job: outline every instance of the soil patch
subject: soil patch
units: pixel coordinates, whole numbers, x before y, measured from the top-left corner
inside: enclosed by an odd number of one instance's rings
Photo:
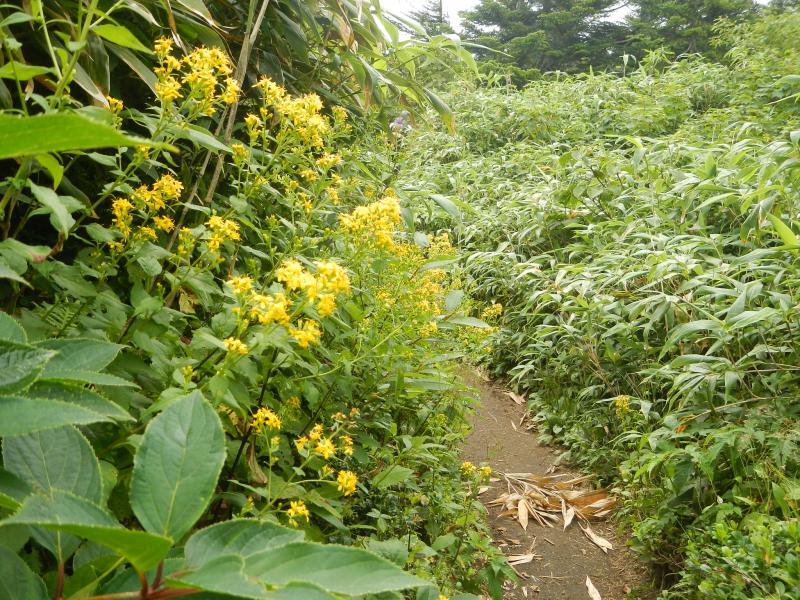
[[[654,594],[648,591],[646,568],[625,549],[625,540],[618,535],[610,522],[592,522],[592,529],[613,544],[614,549],[605,554],[584,535],[577,523],[572,523],[565,532],[560,524],[551,528],[529,522],[526,532],[515,518],[499,515],[503,507],[487,506],[494,542],[506,555],[520,555],[532,552],[541,557],[515,567],[522,576],[519,585],[507,590],[504,597],[510,600],[524,599],[549,600],[578,600],[590,598],[585,582],[588,576],[604,600],[643,599],[653,598]],[[537,443],[535,432],[526,431],[523,421],[526,415],[525,407],[516,403],[501,389],[472,369],[464,369],[462,376],[466,382],[478,390],[481,402],[473,419],[473,428],[466,441],[464,458],[475,463],[487,462],[495,473],[531,473],[537,475],[568,472],[568,468],[553,467],[560,451]],[[491,501],[508,488],[502,478],[480,496],[484,503]]]

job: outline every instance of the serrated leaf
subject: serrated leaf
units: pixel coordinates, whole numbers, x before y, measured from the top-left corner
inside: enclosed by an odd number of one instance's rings
[[[123,346],[105,341],[79,338],[71,339],[55,339],[47,340],[37,343],[36,347],[57,351],[57,355],[50,360],[44,372],[43,378],[52,372],[77,370],[78,371],[91,371],[98,372],[102,370],[112,362]]]
[[[3,460],[5,468],[31,486],[35,492],[50,494],[55,490],[67,491],[95,502],[100,501],[102,490],[99,464],[89,441],[76,429],[70,426],[35,433],[3,438]]]
[[[134,459],[130,498],[133,511],[146,530],[173,538],[179,539],[190,530],[205,510],[213,494],[225,457],[225,446],[222,426],[216,412],[199,393],[194,393],[173,403],[149,423]]]
[[[264,586],[248,578],[244,573],[245,561],[243,557],[229,554],[220,556],[204,564],[201,569],[171,581],[176,584],[193,587],[206,591],[224,594],[239,598],[265,599],[266,593]]]
[[[268,549],[303,540],[304,536],[302,531],[287,528],[274,523],[248,519],[237,519],[216,524],[195,532],[187,541],[184,551],[188,568],[195,568],[224,555],[233,554],[246,558],[251,555]]]
[[[111,417],[81,406],[58,400],[25,396],[10,396],[0,396],[0,437],[7,436],[17,436],[62,427],[66,425],[84,425],[97,422],[110,421]]]
[[[4,521],[0,522],[0,526],[6,524],[21,524],[49,529],[59,532],[71,534],[108,547],[123,556],[138,569],[144,571],[158,564],[166,555],[172,545],[172,539],[144,532],[125,529],[100,507],[84,498],[60,490],[52,493],[50,497],[32,495],[26,500],[18,513]]]
[[[21,325],[12,317],[4,312],[0,312],[0,340],[4,341],[8,341],[23,345],[27,343],[27,336]]]
[[[350,595],[376,594],[389,591],[406,589],[426,585],[425,581],[405,572],[388,561],[364,550],[330,544],[324,545],[303,542],[289,544],[278,548],[253,555],[246,560],[245,573],[269,585],[285,585],[297,582],[305,582],[319,587],[327,592]]]
[[[373,478],[372,483],[377,489],[384,489],[396,484],[406,481],[413,475],[413,470],[399,465],[394,465],[384,469]]]
[[[45,600],[49,598],[46,587],[42,579],[32,571],[24,561],[15,553],[0,545],[0,599],[7,600]]]
[[[53,381],[38,381],[28,389],[27,394],[33,398],[56,400],[80,407],[104,417],[103,420],[112,419],[119,421],[129,421],[134,419],[131,415],[115,403],[96,392],[77,385]]]
[[[69,371],[52,371],[42,375],[41,379],[47,381],[52,381],[73,382],[85,384],[118,387],[129,387],[138,388],[138,385],[114,375],[103,373],[99,373],[88,371],[71,370]]]
[[[0,393],[12,393],[23,389],[32,383],[43,370],[47,362],[54,356],[55,352],[6,341],[0,341]]]

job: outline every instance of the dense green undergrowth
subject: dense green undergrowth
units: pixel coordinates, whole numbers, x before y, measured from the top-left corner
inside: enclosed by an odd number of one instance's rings
[[[657,568],[669,598],[795,598],[800,585],[800,541],[797,528],[800,497],[800,381],[797,364],[800,357],[800,240],[797,234],[800,191],[800,14],[785,14],[746,25],[721,25],[718,33],[731,50],[719,65],[693,55],[673,63],[654,52],[624,78],[601,74],[538,81],[521,90],[476,88],[449,95],[460,125],[458,136],[422,129],[409,143],[401,189],[428,211],[427,228],[450,231],[465,254],[465,284],[475,299],[503,304],[502,328],[487,346],[486,365],[526,395],[544,437],[567,445],[570,458],[616,487],[633,530],[633,547]]]
[[[473,598],[487,590],[496,598],[508,568],[490,547],[476,496],[488,473],[458,459],[471,398],[453,372],[460,355],[443,333],[482,324],[462,313],[463,292],[444,270],[456,257],[447,237],[413,234],[415,216],[394,194],[396,143],[380,123],[395,101],[429,102],[447,118],[447,106],[412,78],[415,63],[429,51],[463,53],[451,40],[390,42],[397,32],[376,7],[359,2],[260,1],[204,4],[195,0],[170,3],[47,0],[0,6],[0,107],[0,439],[0,598],[254,598],[320,600],[339,598]]]

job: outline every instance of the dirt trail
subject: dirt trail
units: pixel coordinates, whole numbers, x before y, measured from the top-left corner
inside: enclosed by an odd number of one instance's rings
[[[531,521],[526,532],[512,517],[499,517],[500,507],[488,507],[490,524],[495,542],[506,555],[525,554],[533,550],[541,559],[517,566],[517,571],[527,576],[517,587],[506,591],[505,599],[578,600],[590,598],[585,583],[587,575],[605,600],[622,600],[628,598],[652,598],[646,590],[644,571],[635,558],[626,552],[624,544],[611,525],[603,522],[593,523],[592,528],[615,546],[607,555],[586,538],[575,522],[565,532],[560,525],[547,529]],[[553,449],[537,444],[536,436],[519,426],[525,413],[524,407],[516,404],[501,390],[472,370],[464,369],[463,378],[479,391],[481,403],[474,418],[473,429],[467,439],[464,453],[465,459],[476,463],[487,462],[495,473],[529,473],[544,475],[554,464],[557,454]],[[484,502],[490,501],[506,490],[504,481],[499,481],[480,496]],[[565,472],[559,468],[556,473]]]

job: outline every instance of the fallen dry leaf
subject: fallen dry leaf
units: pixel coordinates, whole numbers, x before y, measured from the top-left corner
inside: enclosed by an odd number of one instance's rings
[[[527,530],[528,522],[528,516],[527,503],[524,499],[520,499],[517,508],[518,512],[517,517],[521,526],[525,530]]]
[[[612,544],[607,540],[593,531],[589,525],[585,527],[581,524],[581,528],[587,538],[600,548],[605,553],[606,553],[613,548]]]
[[[599,592],[592,582],[588,575],[585,582],[585,583],[589,597],[593,600],[603,600]]]
[[[525,400],[526,399],[522,396],[514,392],[505,392],[505,394],[511,398],[516,404],[520,405],[524,404]]]
[[[542,558],[532,552],[527,554],[513,555],[508,556],[507,558],[509,565],[515,566],[531,562],[535,559]]]

